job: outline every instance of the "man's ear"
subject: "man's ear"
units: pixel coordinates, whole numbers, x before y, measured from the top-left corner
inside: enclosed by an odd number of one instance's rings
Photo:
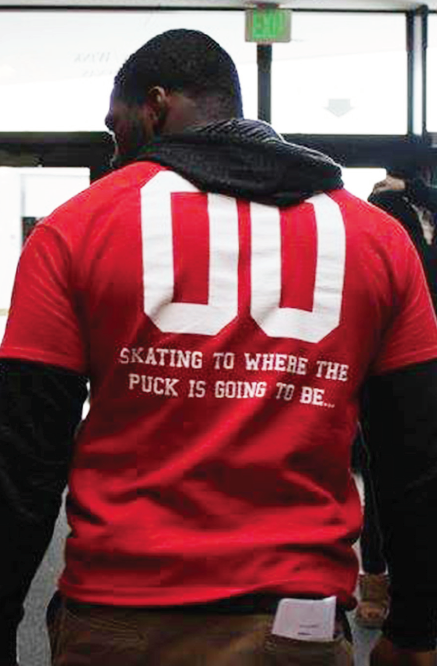
[[[165,89],[159,86],[155,86],[147,92],[146,103],[149,112],[149,116],[155,133],[159,134],[165,123],[168,114],[169,106],[169,96]]]

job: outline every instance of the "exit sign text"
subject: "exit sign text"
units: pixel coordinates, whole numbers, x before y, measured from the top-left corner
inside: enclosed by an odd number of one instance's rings
[[[291,39],[291,11],[287,9],[270,8],[246,9],[246,41],[264,44],[268,44],[276,42],[289,42]]]

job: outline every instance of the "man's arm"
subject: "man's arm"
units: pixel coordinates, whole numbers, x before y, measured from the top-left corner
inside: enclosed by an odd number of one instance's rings
[[[391,588],[391,609],[383,628],[383,635],[399,649],[411,654],[431,652],[434,664],[437,633],[437,541],[434,537],[437,505],[437,359],[374,377],[369,380],[364,393],[362,417],[363,432],[371,455],[371,466],[379,509],[385,556],[388,564]]]
[[[87,394],[86,378],[72,371],[36,363],[2,359],[0,363],[0,528],[2,536],[2,552],[0,571],[0,666],[15,665],[17,627],[23,615],[23,603],[32,580],[50,542],[61,504],[63,491],[66,485],[74,435],[81,418],[83,404]]]

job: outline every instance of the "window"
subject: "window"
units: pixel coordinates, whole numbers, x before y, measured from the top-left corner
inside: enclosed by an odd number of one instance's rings
[[[292,42],[273,45],[272,88],[272,120],[274,126],[287,133],[361,134],[404,134],[407,130],[407,78],[406,23],[404,14],[292,12]]]
[[[244,11],[61,11],[1,11],[0,34],[0,126],[3,131],[99,131],[105,129],[104,120],[107,111],[114,75],[129,55],[152,37],[168,29],[179,28],[199,29],[213,37],[228,51],[235,61],[240,75],[246,116],[255,118],[257,113],[257,86],[256,45],[245,42]]]

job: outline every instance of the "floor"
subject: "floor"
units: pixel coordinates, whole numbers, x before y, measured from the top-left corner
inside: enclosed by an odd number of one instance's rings
[[[19,640],[20,666],[49,666],[49,650],[44,622],[46,606],[54,590],[55,583],[62,566],[63,544],[67,531],[64,512],[59,518],[51,545],[33,582],[26,604],[26,615],[20,627]],[[360,628],[354,622],[354,614],[350,613],[350,620],[354,638],[355,666],[368,666],[369,662],[368,658],[370,650],[378,636],[378,632]]]

